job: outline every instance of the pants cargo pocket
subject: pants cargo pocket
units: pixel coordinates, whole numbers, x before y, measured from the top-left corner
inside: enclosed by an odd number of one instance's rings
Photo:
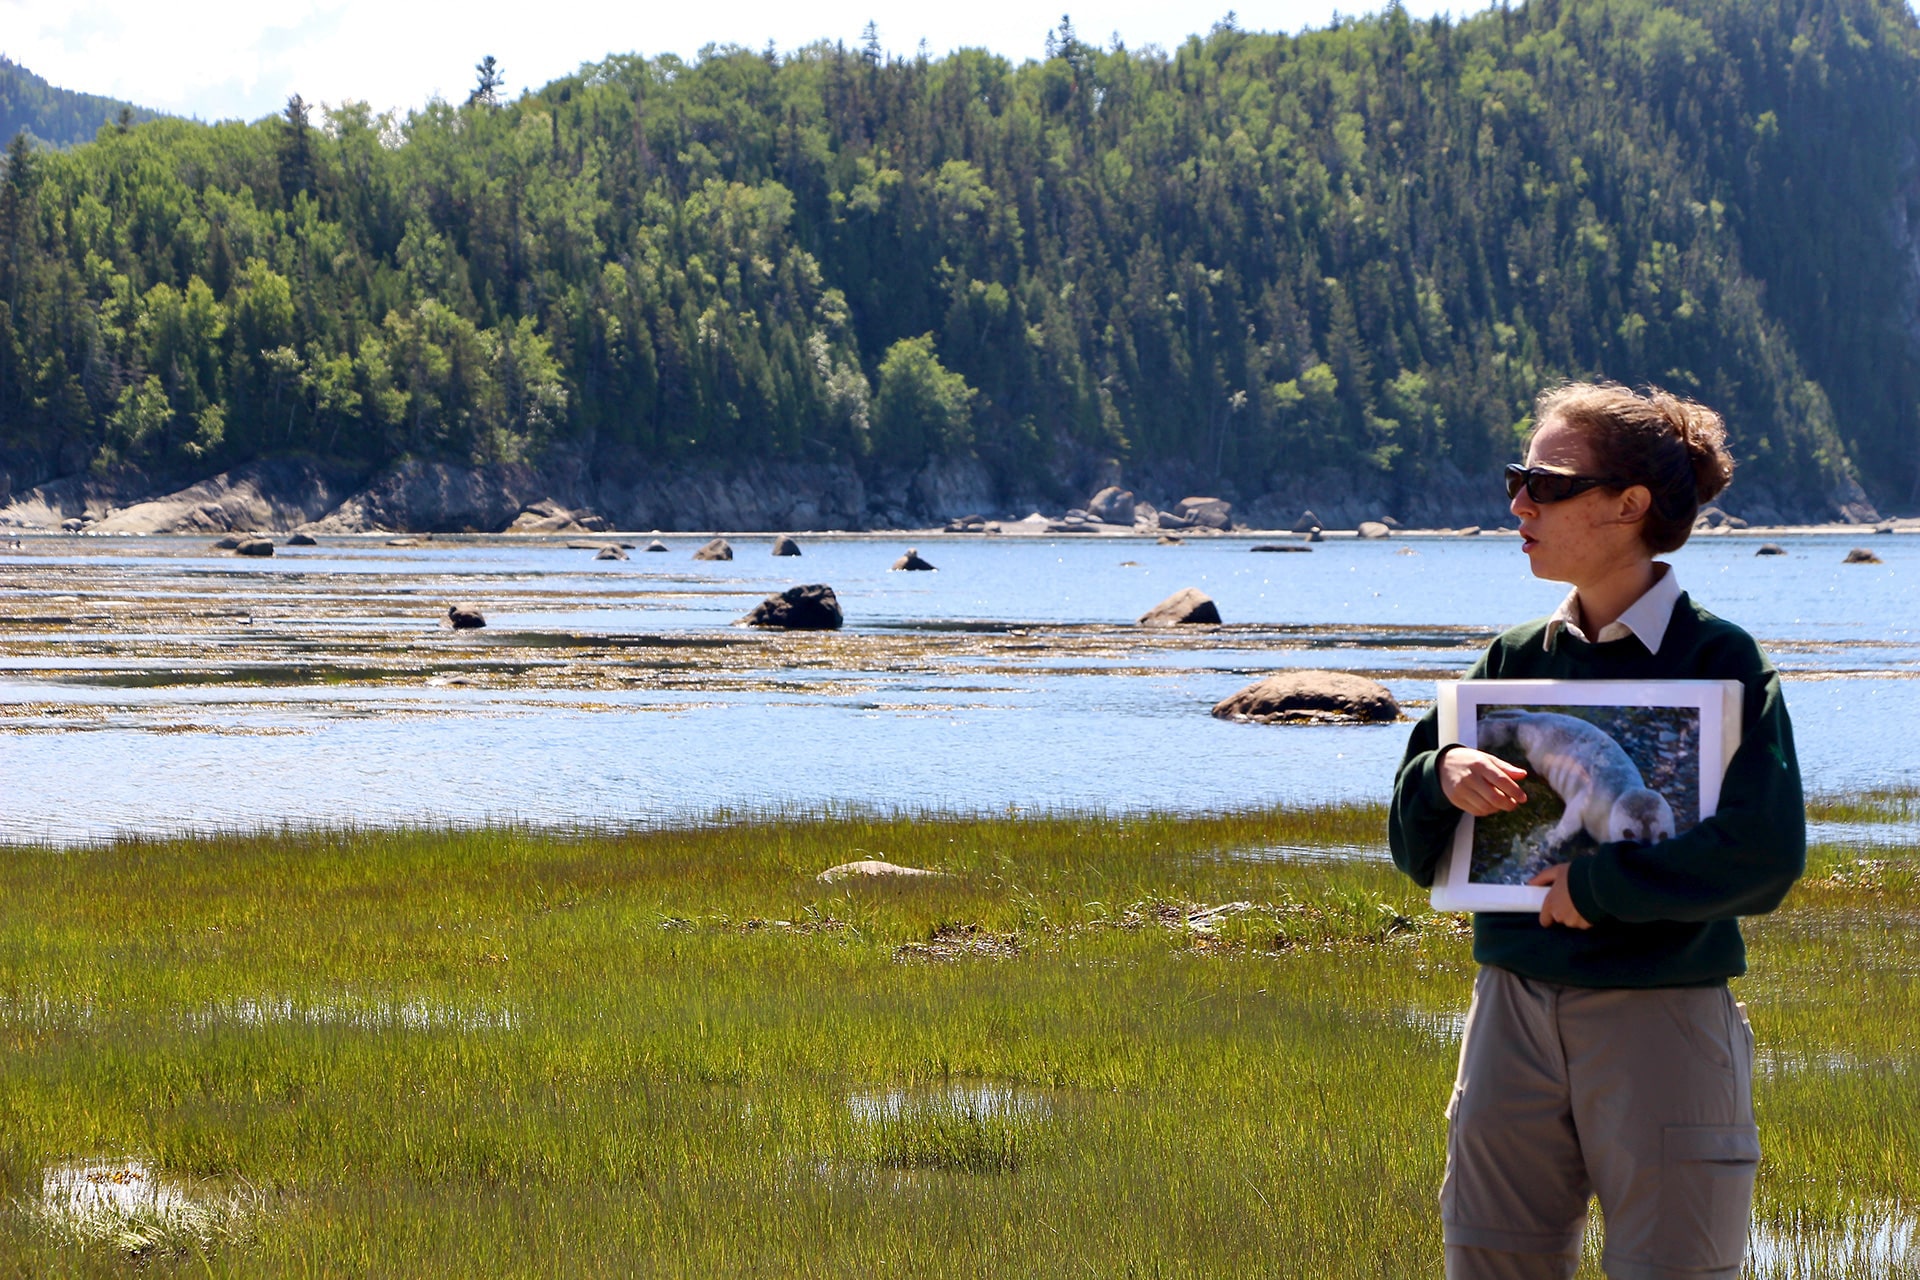
[[[1726,1126],[1675,1126],[1664,1129],[1661,1197],[1653,1242],[1656,1262],[1663,1267],[1710,1271],[1737,1268],[1741,1263],[1748,1234],[1755,1177],[1760,1153],[1757,1130],[1753,1125]]]

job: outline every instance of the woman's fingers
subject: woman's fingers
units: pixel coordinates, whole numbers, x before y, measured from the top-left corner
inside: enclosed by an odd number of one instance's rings
[[[1449,801],[1457,807],[1475,816],[1484,816],[1513,809],[1526,802],[1526,794],[1519,781],[1527,776],[1527,771],[1486,753],[1467,748],[1459,748],[1448,753],[1441,763],[1441,786]]]

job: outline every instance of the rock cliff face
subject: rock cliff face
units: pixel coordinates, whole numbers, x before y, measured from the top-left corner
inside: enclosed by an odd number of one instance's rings
[[[165,495],[114,508],[95,518],[89,530],[107,533],[213,533],[239,531],[286,532],[328,515],[352,492],[360,476],[303,460],[274,459],[251,463]]]

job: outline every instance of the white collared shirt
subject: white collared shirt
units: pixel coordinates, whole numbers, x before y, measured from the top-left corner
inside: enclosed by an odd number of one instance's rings
[[[1614,621],[1601,628],[1598,635],[1589,640],[1580,625],[1577,589],[1570,592],[1546,623],[1544,649],[1552,651],[1560,631],[1564,630],[1581,640],[1596,643],[1622,639],[1630,635],[1638,637],[1652,655],[1658,653],[1681,591],[1672,567],[1664,562],[1655,562],[1656,578],[1654,584]]]

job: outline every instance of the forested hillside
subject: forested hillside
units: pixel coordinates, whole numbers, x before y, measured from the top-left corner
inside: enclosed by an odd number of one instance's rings
[[[1817,515],[1857,476],[1882,504],[1911,503],[1920,478],[1920,32],[1903,0],[1541,0],[1455,22],[1411,22],[1399,9],[1294,38],[1220,28],[1171,52],[1091,47],[1062,22],[1044,59],[1017,66],[979,51],[912,61],[822,44],[785,57],[732,49],[698,61],[616,57],[508,103],[484,93],[393,121],[353,106],[244,124],[155,120],[56,155],[12,147],[0,196],[0,459],[18,485],[64,471],[126,463],[185,476],[292,449],[370,465],[408,456],[480,461],[572,454],[650,459],[856,459],[863,468],[912,467],[932,456],[976,455],[999,477],[1033,476],[1093,455],[1182,469],[1249,496],[1309,472],[1364,474],[1404,491],[1507,460],[1539,385],[1571,374],[1660,383],[1722,407],[1735,430],[1746,500]]]
[[[0,137],[11,138],[22,130],[45,144],[62,147],[92,140],[101,127],[124,118],[131,124],[158,118],[158,113],[114,99],[57,88],[30,71],[0,55]]]

